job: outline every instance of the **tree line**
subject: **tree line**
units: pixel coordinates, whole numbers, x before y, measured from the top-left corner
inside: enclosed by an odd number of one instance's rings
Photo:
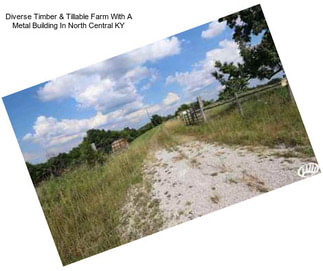
[[[156,114],[151,117],[151,121],[138,129],[131,128],[127,127],[120,131],[99,129],[91,129],[87,131],[86,135],[78,146],[66,153],[62,153],[50,158],[45,162],[37,164],[33,164],[26,162],[27,167],[34,185],[37,185],[41,182],[50,178],[60,176],[65,171],[85,163],[91,166],[98,163],[101,164],[105,161],[106,155],[112,153],[112,148],[111,146],[114,141],[124,137],[129,143],[152,128],[173,117],[173,115],[169,115],[165,117]],[[91,146],[93,142],[96,148],[96,152]]]

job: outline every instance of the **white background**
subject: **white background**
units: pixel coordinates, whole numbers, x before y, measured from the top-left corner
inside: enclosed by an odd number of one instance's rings
[[[1,97],[147,44],[259,3],[261,3],[312,144],[319,162],[323,163],[322,98],[322,48],[321,37],[322,19],[320,1],[252,1],[246,0],[176,1],[172,0],[146,1],[131,0],[125,1],[89,1],[85,4],[80,1],[6,1],[0,3],[1,48],[0,53],[1,76],[0,91]],[[64,267],[64,270],[290,270],[323,270],[323,195],[322,174],[246,201],[142,239]],[[0,270],[63,270],[58,254],[23,160],[21,153],[2,102],[0,106],[0,194],[1,221],[0,226]],[[94,30],[40,31],[12,30],[4,19],[6,12],[18,13],[39,12],[94,12],[98,13],[131,12],[134,18],[124,31]]]

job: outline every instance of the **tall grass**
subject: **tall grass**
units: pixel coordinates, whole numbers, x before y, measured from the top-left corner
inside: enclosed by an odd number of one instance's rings
[[[118,232],[118,228],[121,208],[125,200],[127,189],[133,184],[140,182],[142,179],[142,164],[147,155],[149,148],[153,148],[154,140],[151,140],[160,129],[160,127],[156,127],[133,142],[130,146],[128,150],[109,157],[103,166],[98,165],[91,168],[85,165],[65,173],[60,177],[46,181],[37,187],[37,192],[54,239],[62,261],[64,265],[92,255],[120,245],[121,243]]]
[[[118,229],[120,225],[121,209],[125,202],[128,189],[134,184],[142,181],[142,168],[144,161],[151,151],[159,147],[169,148],[193,137],[200,140],[215,141],[230,144],[255,145],[264,145],[273,146],[279,144],[297,147],[308,155],[313,155],[312,150],[295,103],[289,102],[286,90],[282,89],[243,103],[244,117],[239,116],[235,106],[225,106],[207,111],[209,121],[202,125],[186,127],[180,120],[171,120],[147,132],[131,143],[128,150],[108,157],[106,163],[89,168],[85,165],[65,173],[60,177],[47,180],[37,187],[37,192],[60,256],[64,265],[84,258],[117,246],[122,243]]]
[[[253,145],[265,145],[271,147],[282,144],[288,147],[296,147],[297,150],[303,152],[305,155],[312,156],[313,152],[298,110],[296,104],[290,101],[286,87],[257,96],[243,103],[242,106],[244,113],[244,117],[240,116],[235,104],[230,105],[226,105],[206,111],[208,118],[208,122],[201,125],[191,126],[186,126],[180,123],[175,129],[176,134],[190,135],[202,140],[222,142],[228,144]]]

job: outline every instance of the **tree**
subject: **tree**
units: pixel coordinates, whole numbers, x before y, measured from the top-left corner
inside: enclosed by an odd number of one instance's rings
[[[155,126],[157,126],[162,123],[163,120],[162,117],[156,114],[152,116],[151,119],[151,123]]]
[[[120,134],[121,134],[121,137],[127,139],[128,142],[130,142],[134,140],[138,135],[138,131],[137,130],[132,128],[127,127],[123,129]]]
[[[190,105],[188,104],[183,104],[176,110],[175,115],[176,116],[182,111],[186,110],[190,108]]]
[[[137,130],[132,128],[126,127],[122,131],[117,131],[93,129],[88,130],[87,133],[82,142],[67,153],[61,153],[57,155],[52,155],[48,156],[48,161],[34,165],[27,162],[26,165],[31,176],[33,182],[36,187],[40,182],[48,179],[52,176],[60,176],[66,169],[75,167],[83,163],[86,163],[91,166],[98,164],[102,164],[105,160],[105,153],[111,152],[111,145],[113,141],[124,137],[129,142],[133,141],[137,137],[149,130],[153,127],[152,122],[149,122],[139,129]],[[164,118],[157,115],[153,116],[154,125],[159,125]],[[91,142],[95,144],[97,151],[94,151],[91,146]],[[172,117],[170,115],[165,118],[166,119]]]
[[[230,28],[234,30],[233,38],[238,44],[240,49],[240,53],[243,59],[243,70],[250,78],[271,79],[276,74],[283,70],[283,68],[277,52],[269,29],[260,5],[256,5],[256,6],[249,8],[223,18],[219,19],[220,22],[225,21]],[[262,34],[262,40],[256,45],[252,45],[251,42],[252,36]]]
[[[95,165],[96,163],[100,163],[102,164],[104,160],[103,153],[100,151],[94,151],[91,146],[91,144],[87,137],[83,139],[83,142],[78,146],[80,147],[81,155],[83,161],[86,161],[87,164],[91,166]]]
[[[247,88],[250,77],[244,72],[243,65],[239,63],[236,66],[232,63],[226,63],[222,64],[222,63],[216,60],[215,66],[217,70],[211,74],[217,79],[224,88],[222,92],[221,91],[218,100],[226,99],[230,98],[234,96],[234,92],[240,92],[246,90]]]
[[[230,98],[234,95],[234,92],[240,92],[246,90],[250,79],[254,78],[263,79],[270,79],[276,74],[282,71],[284,71],[277,52],[269,29],[262,11],[260,5],[258,5],[219,19],[219,22],[225,21],[230,28],[234,30],[233,34],[233,38],[238,45],[240,50],[240,54],[244,62],[236,64],[216,61],[215,66],[216,70],[212,73],[224,88],[222,92],[219,95],[219,100]],[[261,35],[261,41],[257,44],[251,44],[252,36]]]

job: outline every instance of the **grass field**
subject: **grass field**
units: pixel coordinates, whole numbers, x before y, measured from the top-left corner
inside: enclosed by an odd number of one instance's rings
[[[268,93],[243,103],[244,115],[243,119],[238,113],[235,106],[228,105],[208,110],[207,114],[209,121],[203,125],[186,127],[180,120],[171,120],[149,131],[130,144],[129,149],[116,155],[109,156],[104,164],[90,168],[85,165],[65,173],[61,177],[53,178],[40,184],[37,188],[37,192],[62,261],[64,265],[79,260],[122,244],[118,230],[120,222],[120,211],[126,199],[126,193],[131,186],[142,181],[142,168],[145,160],[150,153],[159,148],[168,148],[194,138],[199,140],[214,141],[230,144],[274,146],[280,144],[293,147],[304,155],[313,157],[313,152],[308,139],[296,105],[288,101],[287,89],[281,89],[272,93]]]
[[[98,165],[92,168],[84,165],[75,170],[66,173],[62,176],[42,183],[37,189],[38,195],[52,233],[63,264],[67,264],[100,252],[110,248],[120,245],[119,235],[117,231],[120,216],[119,211],[124,201],[127,189],[133,184],[140,182],[142,179],[142,173],[141,168],[148,151],[148,146],[145,142],[150,141],[157,129],[148,132],[131,144],[128,150],[117,155],[110,156],[103,166]]]
[[[191,126],[177,125],[175,133],[180,134],[191,135],[201,140],[216,141],[228,144],[251,145],[263,145],[273,147],[282,144],[288,147],[295,147],[296,150],[308,156],[314,155],[296,104],[289,101],[288,93],[286,88],[282,88],[271,92],[265,93],[249,100],[242,104],[244,113],[244,117],[240,116],[236,108],[235,104],[219,106],[206,112],[209,122],[198,126]]]

